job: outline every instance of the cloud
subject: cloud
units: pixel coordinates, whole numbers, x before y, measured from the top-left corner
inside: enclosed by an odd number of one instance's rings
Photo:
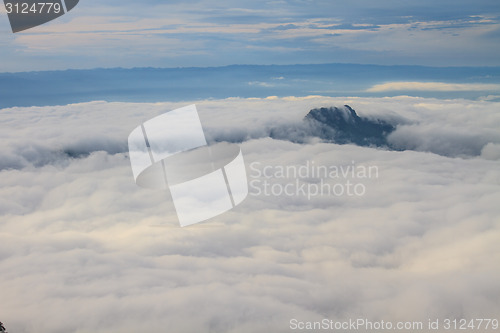
[[[421,125],[405,125],[401,126],[394,132],[388,135],[388,142],[394,147],[398,149],[424,151],[446,156],[475,156],[480,155],[484,146],[492,140],[492,137],[483,136],[478,133],[463,132],[463,130],[450,128],[442,125],[430,125],[425,126]],[[498,135],[494,140],[499,140]]]
[[[150,2],[142,6],[132,2],[102,2],[90,0],[67,15],[47,24],[6,39],[2,71],[110,67],[136,67],[215,66],[235,64],[306,63],[335,62],[389,64],[413,64],[443,66],[457,65],[496,66],[498,49],[498,19],[492,5],[486,1],[473,7],[464,3],[458,9],[450,10],[451,4],[431,3],[400,7],[389,0],[375,4],[364,1],[349,3],[315,2],[313,7],[307,2],[259,2],[251,3],[232,0],[214,7],[210,1],[173,2],[169,3]],[[106,61],[109,53],[121,55]]]
[[[355,317],[389,321],[495,317],[499,312],[498,287],[500,251],[499,207],[500,179],[496,150],[499,141],[487,143],[480,157],[452,158],[426,152],[407,151],[401,152],[316,142],[297,144],[260,135],[271,125],[299,121],[313,107],[349,104],[363,117],[402,117],[411,121],[414,131],[399,133],[410,138],[432,134],[432,141],[441,138],[432,124],[446,128],[442,139],[475,142],[477,133],[499,134],[498,103],[485,101],[441,100],[408,97],[372,98],[293,97],[264,99],[195,100],[206,132],[254,133],[241,143],[250,179],[276,186],[292,183],[297,179],[259,176],[250,166],[257,162],[257,167],[302,166],[309,162],[326,166],[378,166],[378,178],[348,178],[365,186],[366,194],[360,197],[322,195],[309,199],[303,195],[250,195],[240,206],[224,215],[191,228],[180,228],[168,193],[136,187],[123,145],[129,132],[146,119],[189,103],[116,103],[96,102],[53,107],[4,108],[0,113],[2,123],[0,160],[7,156],[20,162],[0,171],[0,287],[3,307],[0,319],[10,332],[92,332],[162,331],[167,327],[174,332],[225,332],[288,331],[290,318],[311,322],[325,318],[344,321]],[[61,153],[68,147],[78,147],[78,156]],[[305,185],[318,183],[315,177],[300,179]],[[324,178],[331,186],[347,179]],[[461,131],[472,133],[470,137],[455,137]]]
[[[483,96],[479,98],[480,100],[491,101],[496,101],[500,100],[500,95],[486,95],[488,96]]]
[[[275,86],[275,84],[267,82],[255,81],[250,81],[252,82],[248,82],[248,85],[254,86],[254,85],[262,87],[270,88]]]
[[[500,144],[496,144],[490,142],[483,147],[481,151],[481,156],[486,159],[495,160],[500,160]]]
[[[376,92],[399,91],[495,91],[500,90],[500,85],[496,84],[488,84],[476,83],[474,84],[458,83],[430,82],[389,82],[387,83],[374,85],[374,86],[366,90],[368,92]]]

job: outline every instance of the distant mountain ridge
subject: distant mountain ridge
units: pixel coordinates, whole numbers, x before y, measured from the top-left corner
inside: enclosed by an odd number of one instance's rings
[[[4,73],[0,73],[0,107],[62,105],[102,100],[110,102],[165,102],[192,101],[208,99],[223,99],[231,97],[248,98],[252,97],[263,98],[270,96],[310,96],[308,95],[378,97],[405,95],[438,98],[466,98],[475,99],[485,95],[480,91],[393,91],[371,92],[367,90],[375,85],[393,81],[439,82],[456,83],[500,83],[500,67],[436,67],[414,66],[389,66],[354,64],[304,64],[300,65],[234,65],[222,67],[188,68],[138,68],[126,69],[122,68]]]

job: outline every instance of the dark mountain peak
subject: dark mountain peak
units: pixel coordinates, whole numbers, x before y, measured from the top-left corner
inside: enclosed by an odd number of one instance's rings
[[[304,121],[309,124],[313,132],[311,134],[329,142],[340,143],[338,144],[352,143],[364,146],[387,146],[386,138],[388,134],[395,130],[395,126],[383,120],[377,119],[370,119],[358,116],[355,110],[348,105],[341,107],[325,107],[313,109],[305,116]]]
[[[348,105],[344,105],[343,107],[323,107],[318,109],[314,109],[309,112],[306,116],[306,120],[314,120],[318,121],[322,123],[334,123],[338,124],[347,123],[353,124],[360,121],[360,117],[356,114],[355,110]]]

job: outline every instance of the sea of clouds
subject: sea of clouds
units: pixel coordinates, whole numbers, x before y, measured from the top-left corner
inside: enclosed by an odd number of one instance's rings
[[[96,102],[57,106],[0,109],[0,296],[0,319],[10,332],[288,332],[291,319],[315,321],[327,318],[340,321],[359,318],[390,321],[424,321],[437,318],[497,318],[500,311],[500,119],[499,102],[402,97],[384,98],[333,98],[313,96],[298,98],[232,99],[149,104]],[[127,152],[127,136],[136,126],[157,115],[195,102],[209,140],[240,142],[250,179],[284,186],[296,179],[273,179],[257,173],[249,166],[300,166],[310,164],[329,166],[377,166],[378,177],[356,179],[367,191],[361,196],[259,195],[253,192],[236,209],[201,224],[180,229],[169,192],[140,188],[134,183]],[[294,143],[294,130],[311,108],[349,104],[362,117],[383,119],[400,124],[388,139],[404,152],[321,142],[313,137],[306,143]],[[271,129],[290,128],[289,140],[269,139]],[[328,177],[328,184],[345,181]],[[300,179],[307,184],[319,179]]]

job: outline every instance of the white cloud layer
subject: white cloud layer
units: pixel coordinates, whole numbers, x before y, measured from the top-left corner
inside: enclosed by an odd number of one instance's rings
[[[97,102],[51,107],[1,109],[0,194],[0,268],[1,320],[11,332],[211,332],[288,332],[290,319],[307,320],[363,318],[391,321],[437,318],[495,318],[500,312],[500,242],[500,171],[498,103],[484,101],[446,100],[401,97],[377,99],[363,98],[282,98],[197,101],[197,106],[208,133],[236,137],[244,134],[242,148],[247,165],[257,161],[263,165],[301,165],[312,160],[318,165],[376,165],[379,169],[379,178],[363,180],[367,193],[361,197],[258,196],[251,195],[236,209],[206,223],[180,229],[168,193],[136,187],[125,152],[127,134],[146,119],[189,103],[134,104]],[[363,117],[404,118],[410,122],[396,130],[397,140],[431,150],[433,142],[444,155],[456,146],[480,150],[477,157],[452,158],[427,152],[408,151],[400,152],[314,142],[302,145],[265,138],[266,130],[276,124],[297,122],[313,107],[349,104]],[[285,184],[292,179],[269,179],[274,184]]]

